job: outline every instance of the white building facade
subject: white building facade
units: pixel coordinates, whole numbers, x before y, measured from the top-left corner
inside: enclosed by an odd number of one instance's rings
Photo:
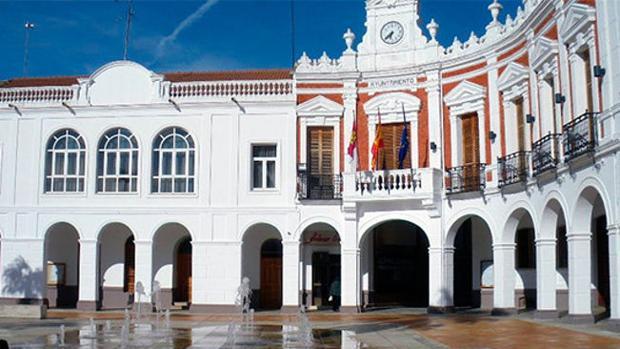
[[[428,307],[430,312],[479,307],[500,315],[530,308],[542,316],[567,316],[587,322],[600,317],[620,318],[620,120],[620,3],[609,0],[525,0],[515,17],[499,22],[500,3],[490,4],[491,19],[485,34],[444,48],[435,39],[439,26],[432,20],[425,34],[418,24],[418,0],[366,0],[366,33],[354,49],[355,34],[344,33],[345,50],[338,59],[301,57],[293,70],[158,74],[130,61],[111,62],[85,77],[11,79],[0,86],[0,306],[6,313],[29,306],[42,316],[46,308],[121,309],[142,303],[207,312],[236,312],[236,290],[243,276],[250,277],[254,308],[292,311],[303,305],[313,310],[328,306],[331,284],[341,279],[341,311],[355,311],[384,306]],[[373,169],[371,146],[380,131],[384,145]],[[407,133],[407,155],[399,160],[403,128]],[[347,154],[353,133],[355,161]]]

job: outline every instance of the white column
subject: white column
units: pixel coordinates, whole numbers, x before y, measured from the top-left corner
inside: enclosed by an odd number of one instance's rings
[[[209,284],[207,281],[207,269],[209,266],[207,260],[207,246],[208,242],[204,241],[192,241],[192,297],[191,302],[193,307],[194,304],[207,304],[207,296]]]
[[[300,253],[300,245],[299,241],[282,241],[283,249],[283,281],[282,285],[283,305],[283,309],[296,311],[300,304],[299,294],[300,286],[300,275],[299,271]]]
[[[354,312],[359,311],[361,290],[360,289],[360,251],[358,245],[356,203],[343,202],[345,220],[343,232],[341,239],[341,310],[349,312]]]
[[[430,160],[429,164],[431,168],[437,168],[441,169],[442,167],[443,146],[441,134],[441,126],[443,122],[441,110],[443,107],[440,97],[440,87],[438,81],[433,81],[433,85],[426,89],[428,106],[428,119],[429,144],[426,145]],[[431,74],[434,80],[438,80],[438,72],[428,72],[427,77],[431,78]],[[437,149],[434,153],[430,148],[430,142],[434,142],[437,146]],[[456,166],[454,162],[451,166]],[[451,132],[454,133],[454,127]]]
[[[444,290],[445,304],[446,307],[454,307],[454,255],[455,247],[445,247],[443,252],[444,270],[443,286]]]
[[[152,240],[135,240],[135,280],[136,286],[135,288],[136,292],[134,300],[135,303],[151,303],[152,267]],[[145,294],[138,294],[138,283],[142,284]]]
[[[493,268],[494,274],[494,309],[505,310],[509,311],[515,309],[515,297],[514,293],[515,285],[515,243],[500,243],[493,245],[493,256],[494,264]]]
[[[542,311],[557,311],[556,300],[556,238],[541,238],[536,241],[536,280],[537,302],[537,310]]]
[[[447,305],[446,297],[444,295],[444,289],[442,281],[442,260],[443,256],[441,247],[429,247],[429,308],[432,310],[436,310],[443,311],[445,306]]]
[[[501,99],[497,85],[498,77],[498,69],[494,68],[488,72],[488,78],[489,84],[488,88],[489,98],[490,127],[489,131],[493,131],[497,136],[495,140],[491,142],[491,152],[489,161],[493,168],[497,165],[497,157],[501,155],[501,138],[500,115],[500,105]],[[486,61],[489,65],[494,66],[497,61],[497,57],[493,57]],[[495,186],[497,182],[497,170],[494,169],[492,178]],[[486,145],[486,139],[488,139],[488,132],[483,134]]]
[[[609,255],[609,259],[610,267],[609,265],[610,283],[611,319],[620,319],[620,224],[616,225],[611,225],[607,227],[608,231]]]
[[[83,310],[88,310],[92,311],[97,309],[98,291],[99,286],[98,283],[97,256],[98,244],[97,240],[83,240],[79,240],[80,247],[79,256],[79,294],[78,309]]]
[[[569,280],[569,315],[591,315],[591,232],[587,231],[581,232],[570,232],[567,235],[568,248]]]

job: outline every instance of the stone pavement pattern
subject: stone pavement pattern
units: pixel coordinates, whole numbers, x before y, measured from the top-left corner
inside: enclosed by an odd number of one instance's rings
[[[0,337],[8,340],[11,348],[58,348],[60,343],[58,335],[60,325],[65,324],[65,348],[284,348],[412,348],[546,348],[620,348],[620,335],[595,326],[569,326],[552,323],[541,323],[515,318],[502,318],[474,315],[431,316],[409,312],[377,312],[360,314],[308,313],[308,338],[304,337],[305,330],[299,316],[274,313],[257,313],[252,321],[245,321],[238,315],[197,315],[173,312],[169,325],[163,323],[163,317],[148,316],[132,323],[127,340],[123,342],[120,335],[123,324],[123,314],[118,312],[90,313],[52,311],[48,320],[0,320]],[[93,336],[89,321],[90,316],[95,319],[97,336]]]

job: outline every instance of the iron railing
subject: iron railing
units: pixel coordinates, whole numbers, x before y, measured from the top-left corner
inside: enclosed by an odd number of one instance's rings
[[[525,151],[520,151],[498,158],[498,185],[500,188],[508,185],[526,181],[528,176],[528,172],[529,163],[528,165],[529,152]]]
[[[595,118],[596,114],[591,112],[587,112],[563,126],[563,147],[565,163],[580,156],[594,151],[597,142],[595,122]]]
[[[328,175],[320,175],[310,174],[303,172],[299,172],[297,178],[297,189],[298,195],[301,200],[327,200],[342,199],[342,177],[340,174]]]
[[[485,173],[486,165],[479,163],[473,163],[457,167],[449,168],[447,169],[446,188],[447,194],[452,194],[476,191],[483,191],[486,186],[486,175]]]
[[[549,133],[549,134],[532,144],[532,149],[531,153],[532,161],[533,176],[537,176],[549,170],[556,168],[559,162],[559,139],[561,135]]]

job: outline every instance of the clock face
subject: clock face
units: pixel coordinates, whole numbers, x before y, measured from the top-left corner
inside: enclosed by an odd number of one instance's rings
[[[385,24],[382,28],[380,34],[382,40],[387,44],[392,45],[398,43],[402,38],[404,34],[404,30],[403,27],[400,23],[395,21],[392,21]]]

